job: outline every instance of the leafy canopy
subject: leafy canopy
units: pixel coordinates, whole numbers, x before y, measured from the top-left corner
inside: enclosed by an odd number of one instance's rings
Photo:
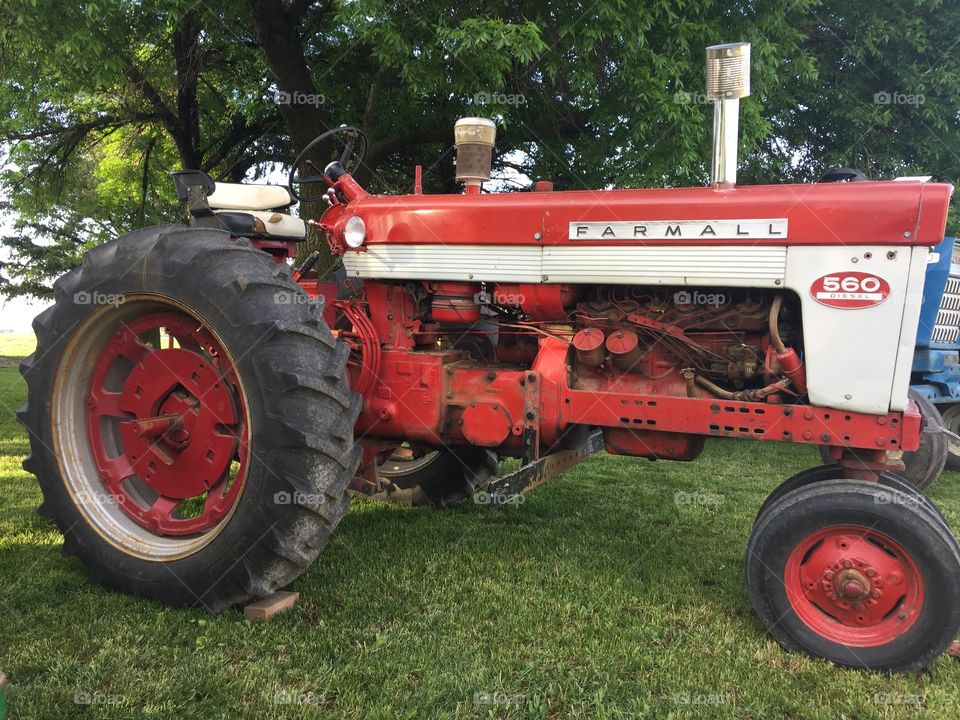
[[[122,0],[64,3],[54,0],[6,0],[0,11],[0,204],[19,219],[13,233],[1,239],[10,258],[0,273],[0,293],[49,295],[49,280],[78,262],[83,250],[133,228],[180,218],[167,171],[192,166],[226,179],[259,178],[288,162],[311,138],[341,122],[363,126],[372,145],[359,179],[377,192],[409,192],[414,164],[424,164],[427,192],[455,192],[450,151],[453,122],[464,114],[493,117],[499,125],[496,169],[503,178],[551,178],[559,189],[704,184],[708,178],[711,109],[702,96],[704,46],[740,39],[753,43],[753,95],[741,104],[741,182],[813,181],[832,165],[857,166],[874,178],[927,173],[947,182],[960,178],[960,122],[954,100],[960,93],[960,65],[957,61],[960,4],[938,0],[894,0],[880,4],[849,0],[746,3],[716,0],[490,1],[458,5],[432,0],[244,0]],[[337,152],[333,145],[320,149],[320,161]],[[306,203],[300,213],[315,216],[317,204]],[[279,105],[284,93],[301,101]]]

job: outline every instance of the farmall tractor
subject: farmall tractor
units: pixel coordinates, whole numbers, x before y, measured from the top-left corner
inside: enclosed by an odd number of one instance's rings
[[[36,318],[37,351],[22,364],[30,398],[20,417],[31,433],[31,454],[23,465],[38,476],[44,499],[39,511],[58,523],[67,553],[78,556],[98,584],[173,605],[202,605],[214,612],[290,584],[316,558],[347,509],[351,493],[440,505],[471,497],[504,498],[535,486],[596,450],[662,460],[694,461],[708,437],[826,445],[832,462],[789,478],[767,499],[756,519],[744,556],[747,591],[763,626],[785,647],[856,667],[906,671],[924,667],[940,654],[960,630],[960,547],[935,506],[901,475],[901,456],[920,447],[921,416],[907,392],[928,254],[943,237],[952,186],[927,182],[869,182],[739,187],[735,184],[738,101],[749,92],[749,45],[708,48],[708,93],[715,102],[713,182],[704,188],[554,192],[547,182],[530,192],[487,193],[495,128],[490,120],[464,118],[454,128],[463,194],[423,195],[418,175],[413,194],[393,197],[368,194],[348,171],[361,160],[365,138],[357,128],[337,127],[313,142],[344,139],[344,154],[321,171],[309,161],[311,146],[294,161],[289,188],[215,183],[196,170],[175,174],[192,223],[147,228],[96,248],[56,284],[56,305]],[[342,261],[345,278],[338,284],[320,284],[296,250],[305,235],[304,221],[279,211],[305,183],[321,183],[330,205],[316,223]],[[520,458],[520,469],[497,478],[498,458]]]

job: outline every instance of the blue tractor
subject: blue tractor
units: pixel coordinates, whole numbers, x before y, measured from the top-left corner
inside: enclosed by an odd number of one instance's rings
[[[923,398],[938,410],[943,427],[947,432],[941,434],[946,469],[960,472],[960,426],[960,244],[956,244],[956,238],[947,237],[935,248],[927,269],[911,383],[911,390],[915,397]]]

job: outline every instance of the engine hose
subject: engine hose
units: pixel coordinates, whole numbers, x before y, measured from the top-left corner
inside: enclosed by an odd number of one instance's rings
[[[782,304],[782,295],[777,295],[774,299],[771,308],[769,318],[769,332],[774,350],[779,354],[784,354],[787,350],[779,334],[778,319],[779,314]]]
[[[758,401],[778,392],[789,390],[790,380],[785,378],[759,389],[751,389],[732,392],[724,389],[707,379],[701,376],[694,376],[696,383],[723,399],[741,401]]]
[[[375,328],[364,310],[351,301],[336,301],[335,306],[342,310],[345,317],[351,324],[357,335],[360,346],[360,358],[358,374],[353,390],[362,396],[367,397],[378,381],[381,364],[381,351],[379,337]]]
[[[778,318],[782,303],[782,296],[776,295],[771,306],[769,321],[769,332],[772,345],[782,372],[789,380],[795,394],[799,396],[805,395],[807,391],[805,372],[802,361],[796,351],[792,348],[787,348],[780,337],[778,323]]]

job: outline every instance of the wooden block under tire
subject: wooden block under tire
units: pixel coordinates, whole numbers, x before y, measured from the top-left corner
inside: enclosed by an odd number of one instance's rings
[[[279,591],[245,606],[243,612],[245,618],[254,622],[267,622],[277,615],[293,608],[299,597],[299,592]]]

